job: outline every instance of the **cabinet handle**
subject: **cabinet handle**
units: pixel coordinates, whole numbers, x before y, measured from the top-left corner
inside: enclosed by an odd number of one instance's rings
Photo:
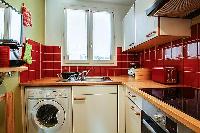
[[[146,37],[150,37],[154,35],[152,34],[156,34],[156,31],[154,31],[150,32],[150,33],[146,35]]]
[[[140,116],[140,113],[135,111],[134,106],[131,106],[131,110],[133,110],[134,114]]]
[[[134,106],[131,106],[131,109],[134,110]]]
[[[136,116],[137,115],[140,116],[140,113],[136,112],[134,112]]]
[[[83,101],[87,99],[84,97],[74,97],[74,100],[82,101],[81,100]]]
[[[131,43],[131,44],[128,45],[130,46],[135,45],[133,44],[135,43]]]
[[[137,96],[131,94],[131,92],[128,92],[129,95],[134,98],[135,97]]]

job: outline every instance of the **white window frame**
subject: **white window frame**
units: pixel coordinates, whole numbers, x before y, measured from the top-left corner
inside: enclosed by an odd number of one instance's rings
[[[65,66],[76,66],[80,65],[85,66],[115,66],[117,65],[116,60],[116,51],[115,42],[114,21],[115,17],[114,16],[114,12],[107,9],[101,9],[82,7],[66,7],[68,8],[64,8],[64,26],[65,30],[67,28],[66,21],[66,13],[67,9],[79,10],[83,10],[88,11],[87,26],[88,35],[87,39],[88,43],[87,48],[88,60],[84,61],[85,60],[68,60],[67,55],[67,44],[66,46],[67,35],[64,29],[64,46],[62,52],[63,56],[62,65]],[[112,30],[111,28],[112,34],[111,32],[112,38],[111,43],[112,41],[111,48],[111,56],[110,60],[93,60],[93,42],[92,38],[93,32],[93,24],[92,12],[100,12],[104,11],[110,13],[111,13],[112,17],[111,18],[111,22]]]

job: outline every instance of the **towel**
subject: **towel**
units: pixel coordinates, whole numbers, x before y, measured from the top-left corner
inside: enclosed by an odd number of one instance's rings
[[[23,60],[28,64],[32,64],[32,56],[31,55],[32,45],[28,44],[25,45],[25,50]]]

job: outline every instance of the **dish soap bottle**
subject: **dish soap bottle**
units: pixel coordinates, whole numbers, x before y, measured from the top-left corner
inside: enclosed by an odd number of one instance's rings
[[[130,63],[130,67],[131,66],[128,70],[128,75],[131,76],[135,77],[135,69],[139,67],[140,66],[136,63]]]

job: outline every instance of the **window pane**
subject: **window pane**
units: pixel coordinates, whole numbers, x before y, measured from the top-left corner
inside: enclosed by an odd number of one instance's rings
[[[3,39],[4,35],[4,8],[0,8],[0,39]]]
[[[88,59],[87,50],[87,15],[86,11],[82,10],[77,10],[67,9],[67,45],[67,53],[69,57],[69,60],[86,60]]]
[[[112,33],[111,14],[107,12],[97,12],[93,13],[93,60],[110,60],[111,58],[111,51],[112,37]]]
[[[11,10],[11,16],[10,31],[10,37],[9,38],[19,42],[20,44],[21,42],[21,25],[22,27],[21,22],[22,24],[21,15],[19,13],[13,10]]]
[[[190,43],[192,44],[188,44],[187,47],[188,54],[186,55],[190,58],[196,58],[198,53],[197,52],[197,43]]]
[[[183,50],[182,46],[178,46],[180,47],[173,47],[172,50],[172,59],[178,59],[183,56]]]

